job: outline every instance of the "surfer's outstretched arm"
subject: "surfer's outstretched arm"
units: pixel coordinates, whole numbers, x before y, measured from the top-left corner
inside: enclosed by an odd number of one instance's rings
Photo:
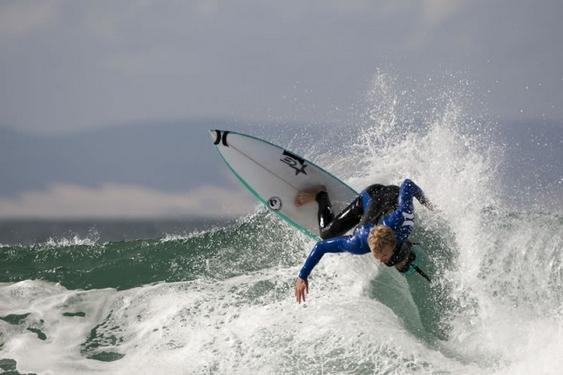
[[[317,242],[309,254],[299,274],[295,287],[295,295],[298,303],[305,300],[305,295],[308,291],[308,277],[313,269],[318,263],[325,253],[331,253],[350,252],[356,254],[364,254],[369,252],[369,249],[366,250],[364,246],[361,246],[361,239],[355,235],[350,236],[340,236]]]
[[[303,279],[307,279],[312,270],[317,264],[325,253],[331,253],[350,252],[356,254],[364,254],[369,252],[369,249],[365,250],[360,245],[360,241],[358,236],[340,236],[317,242],[309,254],[298,276]]]

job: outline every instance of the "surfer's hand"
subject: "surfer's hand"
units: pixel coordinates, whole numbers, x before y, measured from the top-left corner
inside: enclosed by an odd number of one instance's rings
[[[433,205],[431,201],[427,200],[424,202],[424,206],[431,211],[434,211],[435,210],[435,206]]]
[[[300,304],[302,299],[304,303],[305,301],[305,296],[308,292],[308,281],[299,277],[296,279],[295,288],[295,296],[298,303]]]

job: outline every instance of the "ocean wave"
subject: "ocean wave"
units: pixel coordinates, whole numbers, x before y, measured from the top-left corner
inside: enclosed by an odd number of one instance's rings
[[[312,153],[316,144],[303,152],[309,158],[343,175],[357,190],[374,182],[397,183],[407,176],[419,183],[438,210],[431,212],[417,206],[416,226],[412,239],[420,245],[425,269],[433,279],[431,285],[417,275],[405,276],[375,262],[370,255],[327,254],[311,274],[306,304],[297,305],[293,295],[293,284],[300,265],[314,242],[263,209],[220,228],[183,234],[169,234],[160,239],[99,243],[82,239],[54,242],[49,246],[10,246],[0,248],[0,277],[9,283],[0,284],[0,337],[3,356],[21,371],[72,373],[228,373],[348,373],[361,374],[384,373],[498,374],[557,373],[563,366],[562,350],[563,298],[563,223],[560,213],[516,211],[504,202],[497,172],[502,168],[503,149],[488,137],[487,125],[467,116],[455,93],[447,92],[427,102],[430,107],[418,122],[412,120],[410,97],[394,87],[385,74],[377,74],[368,97],[369,107],[357,123],[356,138],[345,137],[333,153]]]

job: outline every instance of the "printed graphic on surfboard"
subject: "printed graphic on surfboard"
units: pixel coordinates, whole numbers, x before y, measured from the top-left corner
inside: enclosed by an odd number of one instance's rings
[[[222,158],[244,187],[271,210],[285,220],[313,238],[319,238],[317,218],[317,203],[313,201],[300,207],[295,206],[294,201],[296,194],[300,191],[318,185],[324,185],[332,201],[335,213],[341,210],[357,195],[356,191],[322,168],[286,149],[255,137],[231,131],[217,130],[211,130],[210,135]]]

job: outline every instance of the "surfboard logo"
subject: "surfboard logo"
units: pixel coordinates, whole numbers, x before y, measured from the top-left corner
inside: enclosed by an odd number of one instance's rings
[[[295,170],[295,175],[299,175],[297,174],[302,173],[307,176],[305,169],[307,165],[305,164],[305,160],[298,156],[288,151],[284,150],[282,155],[285,156],[279,161],[281,161],[290,167]]]
[[[267,203],[269,208],[276,211],[281,209],[282,207],[282,200],[278,197],[275,196],[268,199]]]
[[[214,130],[216,138],[214,142],[214,145],[218,145],[222,142],[223,145],[227,147],[229,147],[228,143],[227,142],[227,136],[229,133],[229,131]]]

